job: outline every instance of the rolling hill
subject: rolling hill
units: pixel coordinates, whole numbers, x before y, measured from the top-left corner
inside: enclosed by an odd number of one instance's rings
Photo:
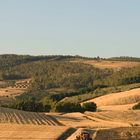
[[[103,138],[107,140],[109,135],[113,140],[112,135],[119,139],[138,138],[140,135],[138,131],[140,130],[140,110],[132,110],[133,106],[140,101],[140,65],[139,58],[132,58],[128,57],[122,58],[112,58],[108,59],[96,58],[88,58],[77,56],[46,56],[0,55],[0,106],[0,139],[4,140],[9,139],[36,139],[40,140],[45,139],[63,140],[64,139],[73,140],[81,131],[85,130],[90,132],[93,138],[99,140]],[[80,104],[85,102],[94,102],[97,106],[97,112],[93,112],[77,110]],[[70,106],[66,106],[69,101],[74,104],[68,104]],[[63,108],[65,108],[66,112],[62,112]],[[59,113],[57,108],[60,104]]]

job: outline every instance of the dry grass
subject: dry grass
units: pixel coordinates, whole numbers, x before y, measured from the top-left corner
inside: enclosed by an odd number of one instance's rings
[[[0,81],[0,86],[3,85],[7,84],[7,82],[5,81]]]
[[[140,138],[140,127],[123,127],[121,128],[107,129],[99,130],[97,131],[95,136],[94,140],[139,140]]]
[[[120,123],[128,125],[136,124],[140,125],[140,111],[136,111],[130,110],[124,111],[118,110],[120,111],[106,111],[93,113],[91,112],[86,112],[85,114],[93,118],[94,119],[98,119],[98,121],[106,121],[106,123],[109,122],[113,123],[114,122],[119,124]]]
[[[140,65],[140,63],[138,62],[123,61],[114,61],[100,60],[99,61],[95,60],[79,60],[75,61],[70,61],[76,63],[80,63],[92,65],[99,68],[109,68],[118,69],[118,70],[122,68],[130,68],[135,66]]]
[[[65,138],[66,138],[70,128],[85,128],[92,132],[93,135],[95,136],[96,133],[94,133],[96,129],[100,130],[106,128],[127,127],[131,127],[136,125],[140,125],[140,111],[126,110],[128,111],[112,111],[94,112],[96,113],[90,112],[85,112],[84,114],[80,113],[68,113],[64,114],[60,113],[45,113],[47,114],[21,111],[10,109],[0,108],[0,129],[3,131],[0,131],[0,139],[6,139],[4,140],[11,138],[16,140],[17,139],[37,139],[39,140],[44,139],[48,139],[48,140],[60,138],[62,139],[62,136],[66,136]],[[68,140],[72,140],[76,136],[79,131],[79,129],[78,130],[78,131],[70,137],[69,136]]]
[[[21,94],[26,91],[29,86],[30,86],[31,80],[32,79],[26,79],[24,80],[17,80],[13,86],[12,87],[0,88],[0,97],[7,96],[15,96],[19,94]]]
[[[37,139],[37,140],[41,140],[45,139],[46,140],[50,140],[63,139],[69,135],[66,134],[70,134],[74,132],[76,130],[69,127],[65,126],[61,123],[54,117],[50,114],[38,113],[28,112],[16,110],[14,109],[0,108],[0,140],[7,140],[12,139],[16,140],[19,139],[28,140],[28,139],[32,140]]]
[[[13,97],[19,95],[17,94],[21,94],[25,92],[26,90],[25,89],[21,89],[17,88],[8,87],[6,88],[0,88],[0,96],[3,97],[8,96],[6,97],[11,96]]]
[[[58,139],[61,135],[62,134],[66,132],[67,132],[68,128],[69,127],[61,126],[55,126],[39,125],[41,126],[35,125],[25,125],[19,124],[21,125],[13,124],[15,125],[4,124],[0,124],[0,140],[17,140],[21,139],[24,140],[54,140]]]
[[[96,103],[98,107],[107,106],[114,107],[116,105],[126,105],[124,106],[123,106],[123,110],[126,106],[126,108],[131,106],[136,103],[140,101],[140,88],[136,88],[138,89],[135,89],[128,91],[116,93],[114,93],[102,96],[88,101],[86,102],[94,102]],[[119,109],[122,109],[121,106],[117,106],[121,108]],[[114,110],[113,107],[112,110]]]
[[[0,88],[0,104],[6,104],[11,102],[16,98],[14,97],[24,93],[26,90],[27,92],[27,90],[30,85],[31,81],[31,79],[26,79],[24,80],[17,80],[15,83],[15,85],[4,88]],[[3,84],[7,82],[8,81],[1,81],[0,84]]]
[[[112,105],[108,106],[110,105],[104,106],[97,107],[99,108],[96,110],[101,111],[111,111],[112,110],[114,111],[117,110],[115,111],[120,110],[125,110],[123,111],[128,110],[132,110],[132,107],[136,104],[138,103],[135,103],[133,104],[119,105]]]
[[[31,112],[21,111],[13,109],[3,108],[1,106],[0,111],[0,123],[4,123],[17,124],[27,124],[42,125],[46,125],[57,126],[62,125],[61,123],[51,116],[50,115],[46,115],[43,113],[37,113]]]
[[[118,93],[115,93],[96,98],[97,99],[89,100],[96,102],[99,107],[99,109],[104,110],[100,112],[70,113],[37,113],[21,111],[12,109],[0,108],[0,139],[4,140],[11,139],[17,140],[18,139],[28,140],[28,139],[32,140],[35,139],[39,140],[46,139],[50,140],[53,139],[66,139],[67,135],[72,127],[79,130],[74,133],[74,131],[70,131],[70,134],[73,133],[68,139],[69,140],[73,140],[76,136],[82,129],[86,129],[91,132],[95,140],[106,139],[110,138],[110,140],[114,140],[112,136],[115,136],[118,140],[131,138],[131,136],[136,138],[140,136],[139,132],[140,130],[139,125],[140,127],[140,111],[132,110],[127,110],[130,108],[137,102],[140,100],[140,88]]]

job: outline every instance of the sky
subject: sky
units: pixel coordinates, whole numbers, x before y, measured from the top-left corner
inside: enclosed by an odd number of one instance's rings
[[[101,57],[128,56],[140,57],[140,0],[0,0],[0,54],[10,54],[8,53],[17,54],[44,55],[78,55],[92,57],[100,56]]]

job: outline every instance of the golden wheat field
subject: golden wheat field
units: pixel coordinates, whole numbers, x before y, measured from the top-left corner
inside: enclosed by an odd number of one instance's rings
[[[32,124],[28,125],[22,124],[19,125],[15,124],[11,125],[7,124],[0,124],[0,140],[20,140],[18,139],[27,140],[50,140],[61,139],[63,133],[67,133],[69,130],[69,128],[64,126],[56,126],[40,125],[30,125]]]
[[[120,107],[120,110],[129,109],[131,109],[134,104],[140,101],[140,88],[136,88],[138,89],[133,89],[129,91],[126,91],[117,93],[113,93],[106,95],[90,100],[88,101],[91,102],[95,102],[100,110],[102,108],[107,109],[107,107],[112,110],[116,109],[118,110]],[[112,106],[112,109],[111,108]]]
[[[117,137],[121,139],[126,139],[131,136],[136,138],[140,136],[139,132],[140,130],[140,111],[132,110],[128,107],[130,104],[134,104],[139,101],[139,94],[140,88],[134,89],[129,91],[106,95],[96,98],[90,101],[95,101],[99,106],[100,112],[89,112],[81,113],[77,112],[73,113],[38,113],[22,111],[17,110],[13,109],[4,108],[0,107],[0,140],[6,140],[13,139],[11,140],[23,139],[36,140],[34,139],[41,140],[45,139],[56,140],[64,140],[62,139],[74,140],[77,135],[83,130],[89,131],[94,139],[100,140],[109,138],[107,136],[115,135]],[[122,128],[124,131],[121,133]],[[126,107],[123,108],[123,106],[128,106]],[[118,109],[113,109],[116,107]],[[109,96],[108,98],[105,96]],[[106,108],[109,107],[109,109]]]

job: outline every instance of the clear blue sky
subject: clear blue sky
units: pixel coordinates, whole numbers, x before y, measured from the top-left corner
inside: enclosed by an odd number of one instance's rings
[[[61,54],[79,55],[86,56],[99,56],[103,57],[120,56],[140,56],[140,0],[0,0],[0,54],[7,53],[30,54],[34,55]]]

